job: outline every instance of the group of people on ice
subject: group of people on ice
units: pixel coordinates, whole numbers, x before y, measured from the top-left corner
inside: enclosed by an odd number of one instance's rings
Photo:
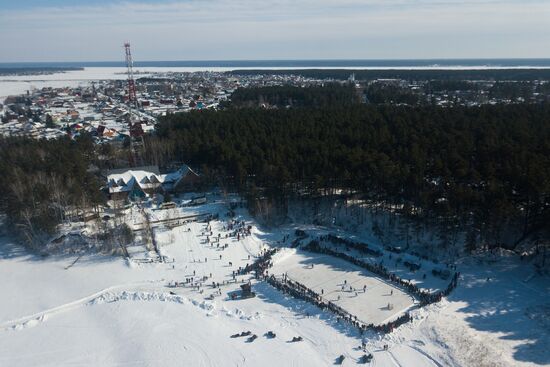
[[[263,276],[265,276],[269,268],[273,266],[272,256],[278,251],[275,247],[271,249],[266,249],[260,252],[256,260],[251,264],[247,264],[243,269],[239,268],[238,274],[247,274],[254,271],[255,272],[256,280]]]
[[[246,222],[243,220],[235,220],[233,219],[228,222],[228,224],[223,226],[223,231],[227,231],[231,233],[226,234],[226,238],[228,237],[232,237],[237,239],[238,242],[240,239],[251,235],[252,225],[246,225]]]
[[[326,254],[343,259],[376,274],[413,294],[420,302],[422,306],[440,301],[442,297],[449,295],[454,288],[456,288],[460,274],[459,272],[455,272],[448,286],[442,291],[432,293],[421,289],[415,284],[409,280],[403,279],[392,273],[381,263],[373,264],[344,253],[333,250],[320,245],[319,241],[313,239],[306,247],[307,250],[318,253]]]
[[[289,279],[285,273],[280,281],[273,275],[269,276],[265,275],[267,282],[282,292],[315,305],[321,309],[330,311],[338,316],[337,320],[347,322],[361,331],[364,332],[369,329],[379,332],[387,333],[393,331],[393,329],[407,322],[413,321],[410,314],[406,313],[395,320],[382,325],[366,324],[358,320],[357,316],[350,314],[342,308],[331,301],[325,301],[320,294],[310,289],[304,285],[296,281]]]

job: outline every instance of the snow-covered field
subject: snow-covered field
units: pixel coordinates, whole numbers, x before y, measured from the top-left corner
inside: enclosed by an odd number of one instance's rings
[[[119,257],[87,255],[66,270],[75,259],[74,255],[40,257],[30,254],[6,237],[0,238],[0,366],[318,366],[333,365],[341,354],[345,356],[344,365],[356,365],[364,353],[360,348],[362,340],[373,357],[372,366],[540,366],[550,364],[550,353],[547,347],[550,334],[550,283],[547,277],[533,274],[532,267],[511,256],[489,264],[486,257],[461,262],[458,269],[463,274],[458,289],[440,303],[412,311],[414,320],[388,335],[380,335],[370,332],[362,336],[347,324],[339,323],[335,316],[302,301],[285,296],[264,282],[252,281],[257,297],[245,300],[231,300],[228,294],[238,289],[242,281],[248,281],[249,276],[238,276],[233,284],[233,271],[250,262],[266,246],[281,245],[278,241],[291,232],[288,228],[260,229],[242,208],[237,211],[237,218],[252,226],[252,235],[239,239],[226,237],[228,221],[224,202],[211,202],[203,206],[182,208],[179,212],[190,215],[202,212],[220,213],[220,220],[210,222],[212,233],[208,239],[220,237],[220,246],[206,241],[206,223],[193,222],[174,228],[155,228],[155,236],[167,263],[139,261],[153,257],[138,245],[132,249],[133,260],[129,262]],[[412,304],[409,296],[344,261],[284,248],[274,259],[273,272],[285,272],[316,288],[322,287],[329,297],[341,293],[343,305],[371,318],[391,316],[383,307],[391,296],[396,313]],[[338,291],[342,278],[361,287],[366,283],[368,292],[357,294]],[[173,288],[167,285],[192,278],[203,283],[199,290],[190,286]],[[248,337],[230,338],[241,331],[249,331],[259,337],[250,343]],[[210,284],[220,282],[221,296]],[[271,339],[263,334],[272,330],[277,336]],[[293,343],[289,340],[300,335],[304,341]],[[313,269],[303,266],[314,262]],[[393,288],[393,296],[386,295]]]

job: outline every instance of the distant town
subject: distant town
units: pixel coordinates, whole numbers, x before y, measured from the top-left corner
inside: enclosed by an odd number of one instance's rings
[[[97,143],[122,141],[129,136],[138,136],[152,132],[157,119],[168,114],[198,110],[224,108],[238,88],[252,88],[286,86],[305,88],[333,83],[353,86],[361,103],[371,104],[459,106],[476,106],[488,104],[539,103],[550,100],[550,83],[546,80],[510,81],[500,81],[489,78],[485,80],[449,80],[412,78],[358,78],[353,71],[343,74],[348,77],[336,77],[321,73],[312,77],[305,73],[289,70],[285,72],[279,70],[275,73],[270,71],[200,72],[155,72],[139,77],[140,73],[136,71],[136,103],[129,103],[127,80],[102,80],[90,82],[83,86],[55,88],[51,87],[29,90],[23,95],[9,96],[0,107],[0,135],[5,136],[27,136],[39,139],[53,139],[67,134],[74,138],[84,132],[90,133]],[[267,100],[254,101],[254,107],[274,107]],[[27,75],[29,70],[11,70],[16,75]],[[48,69],[39,73],[52,73]],[[129,124],[131,113],[133,122]]]
[[[127,80],[107,80],[94,82],[86,86],[56,88],[48,87],[28,91],[23,95],[8,97],[0,107],[1,124],[0,133],[4,136],[28,136],[39,139],[43,138],[51,139],[68,134],[74,137],[83,132],[91,133],[97,143],[122,140],[130,135],[128,93]],[[236,77],[230,74],[213,72],[179,73],[157,73],[136,80],[137,104],[138,108],[132,111],[140,120],[134,135],[151,132],[158,117],[173,113],[207,109],[217,109],[222,102],[227,101],[236,89],[259,86],[291,85],[304,87],[323,83],[323,81],[291,75],[285,76],[271,75]]]

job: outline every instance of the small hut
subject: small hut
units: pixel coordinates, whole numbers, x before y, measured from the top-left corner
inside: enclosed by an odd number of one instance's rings
[[[247,284],[243,284],[239,287],[241,287],[241,298],[243,298],[243,299],[255,297],[255,293],[251,291],[253,290],[251,288],[251,283],[245,283]]]

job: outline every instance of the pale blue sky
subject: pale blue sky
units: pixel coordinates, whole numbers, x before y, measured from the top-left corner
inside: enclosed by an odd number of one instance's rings
[[[226,0],[140,1],[22,0],[16,1],[0,0],[0,62],[37,61],[96,61],[119,60],[123,57],[121,46],[125,40],[132,41],[135,60],[216,60],[239,59],[339,59],[448,58],[525,58],[550,57],[550,0]]]

